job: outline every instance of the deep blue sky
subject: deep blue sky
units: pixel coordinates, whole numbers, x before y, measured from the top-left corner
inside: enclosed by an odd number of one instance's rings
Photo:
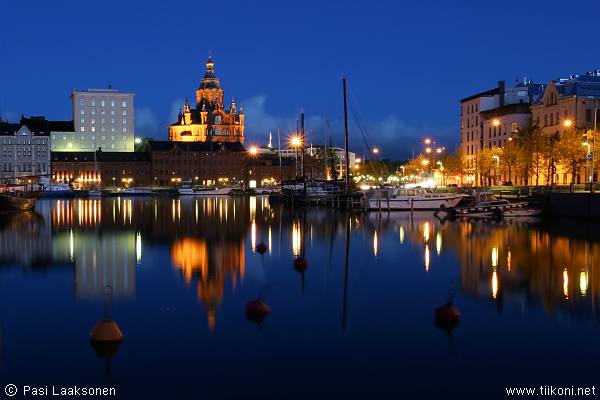
[[[312,142],[322,142],[322,116],[326,112],[335,132],[333,141],[341,145],[341,76],[347,76],[370,144],[382,147],[384,156],[398,158],[408,155],[424,136],[437,137],[451,148],[458,143],[458,99],[493,87],[500,78],[512,84],[516,77],[526,75],[542,81],[599,68],[597,34],[600,5],[594,2],[522,1],[471,2],[329,1],[120,1],[89,2],[7,1],[1,5],[0,44],[0,114],[13,121],[21,114],[41,114],[53,119],[71,119],[70,91],[74,88],[103,87],[108,86],[136,93],[136,134],[166,139],[168,125],[182,100],[193,97],[204,71],[204,63],[210,49],[228,102],[232,97],[246,108],[248,142],[264,142],[270,129],[290,130],[300,109],[306,112]],[[363,152],[358,129],[351,123],[353,149]]]

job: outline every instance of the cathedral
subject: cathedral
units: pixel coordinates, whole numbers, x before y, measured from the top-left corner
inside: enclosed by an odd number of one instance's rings
[[[184,105],[183,110],[179,112],[177,122],[169,126],[169,137],[170,141],[189,142],[237,142],[244,144],[244,114],[242,108],[238,110],[233,98],[228,111],[224,109],[224,92],[216,75],[212,59],[210,55],[206,65],[206,72],[196,93],[196,108],[191,108],[187,99]]]

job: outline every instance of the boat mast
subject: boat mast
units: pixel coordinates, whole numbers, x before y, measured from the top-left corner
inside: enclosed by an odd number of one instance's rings
[[[279,157],[280,175],[280,185],[282,189],[283,187],[283,168],[282,164],[281,145],[280,134],[279,127],[277,131],[278,139],[278,146],[279,150],[278,153]]]
[[[349,153],[348,146],[349,148],[348,134],[348,130],[347,107],[347,97],[346,82],[346,78],[342,78],[343,80],[343,86],[344,108],[344,118],[345,136],[344,140],[345,144],[345,179],[346,191],[349,191],[350,187],[349,172]]]
[[[304,192],[306,192],[306,182],[305,165],[304,161],[305,149],[305,139],[304,118],[304,114],[302,111],[301,116],[301,146],[302,152],[301,156],[302,172],[303,184]]]

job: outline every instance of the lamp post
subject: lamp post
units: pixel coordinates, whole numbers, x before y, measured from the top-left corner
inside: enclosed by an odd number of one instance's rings
[[[492,157],[496,162],[496,166],[494,176],[496,185],[498,185],[498,174],[500,157],[497,155],[493,155]]]

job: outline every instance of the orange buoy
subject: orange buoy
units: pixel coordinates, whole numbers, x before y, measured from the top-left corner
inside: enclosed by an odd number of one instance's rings
[[[118,326],[113,320],[104,318],[96,323],[96,324],[90,333],[90,336],[93,341],[104,342],[113,342],[122,340],[123,335]]]
[[[294,260],[294,269],[299,272],[303,272],[307,269],[308,265],[307,261],[303,257],[299,257]]]
[[[246,303],[246,315],[249,320],[259,323],[271,312],[271,308],[263,301],[259,298]]]
[[[256,246],[256,251],[260,254],[262,255],[263,254],[267,251],[268,247],[267,246],[263,241]]]

